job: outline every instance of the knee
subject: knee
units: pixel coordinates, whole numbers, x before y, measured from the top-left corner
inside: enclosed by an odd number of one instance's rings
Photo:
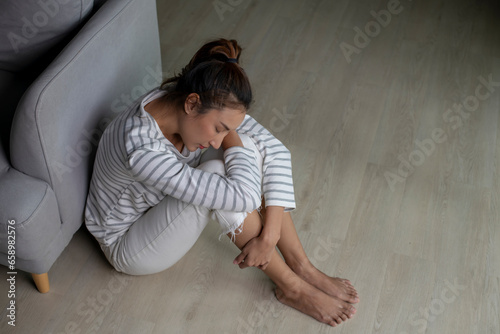
[[[239,134],[239,136],[245,148],[254,149],[256,148],[255,144],[249,136],[245,134]]]
[[[256,144],[253,139],[249,136],[245,134],[240,134],[240,138],[242,141],[243,145],[245,148],[253,150],[255,155],[256,161],[259,171],[259,172],[262,177],[263,171],[263,158]]]
[[[196,168],[198,169],[223,176],[227,173],[225,173],[225,168],[223,160],[215,159],[213,160],[209,160],[202,163]]]
[[[213,210],[211,218],[219,223],[222,231],[221,234],[222,235],[230,233],[231,234],[236,234],[241,230],[243,223],[247,217],[248,213],[244,212],[235,212],[223,210]]]

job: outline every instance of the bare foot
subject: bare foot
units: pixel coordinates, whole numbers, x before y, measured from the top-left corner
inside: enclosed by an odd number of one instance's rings
[[[350,304],[328,295],[299,278],[298,277],[293,288],[283,288],[276,287],[276,296],[279,301],[284,304],[294,308],[312,317],[321,322],[335,327],[345,321],[353,317],[357,310]]]
[[[304,280],[327,294],[331,296],[352,304],[359,303],[359,298],[357,292],[349,280],[336,277],[330,277],[319,270],[311,264],[308,264],[305,268],[297,269],[291,268],[295,273]]]

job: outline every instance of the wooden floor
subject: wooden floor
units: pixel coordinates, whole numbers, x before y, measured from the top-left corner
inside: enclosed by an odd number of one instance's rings
[[[272,282],[256,268],[240,270],[231,263],[238,250],[227,240],[218,241],[216,223],[207,228],[192,250],[176,265],[163,273],[139,278],[115,274],[86,230],[80,230],[50,271],[51,291],[44,296],[36,292],[28,274],[17,275],[17,319],[15,331],[6,324],[7,286],[5,269],[0,276],[0,333],[314,333],[479,334],[500,332],[500,39],[499,2],[491,0],[407,0],[393,1],[301,0],[275,1],[253,0],[184,1],[158,0],[164,72],[179,71],[201,44],[215,37],[235,37],[245,48],[241,61],[253,84],[256,99],[250,113],[277,136],[292,152],[297,205],[292,217],[311,261],[327,274],[349,278],[361,294],[356,317],[333,329],[279,303],[274,296]]]

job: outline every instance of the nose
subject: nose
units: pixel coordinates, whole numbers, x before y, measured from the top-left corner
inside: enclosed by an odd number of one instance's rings
[[[222,136],[218,136],[208,143],[215,149],[219,149],[221,145],[222,141],[224,137]]]
[[[211,141],[210,143],[210,147],[211,146],[215,149],[219,149],[221,144],[222,143],[216,143],[215,141]]]

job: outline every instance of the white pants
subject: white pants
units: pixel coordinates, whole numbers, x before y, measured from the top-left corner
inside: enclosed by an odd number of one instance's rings
[[[219,210],[212,210],[207,208],[186,203],[167,195],[160,203],[150,209],[130,227],[129,231],[108,247],[102,246],[104,253],[109,261],[117,271],[133,275],[142,275],[160,272],[172,266],[190,250],[210,220],[215,220],[220,224],[223,234],[231,233],[233,236],[241,231],[243,222],[247,215],[247,212],[234,212]],[[225,171],[222,150],[209,149],[203,153],[199,169],[209,172],[225,175]],[[245,147],[254,149],[260,173],[262,178],[262,156],[251,139],[245,135],[239,135]]]

